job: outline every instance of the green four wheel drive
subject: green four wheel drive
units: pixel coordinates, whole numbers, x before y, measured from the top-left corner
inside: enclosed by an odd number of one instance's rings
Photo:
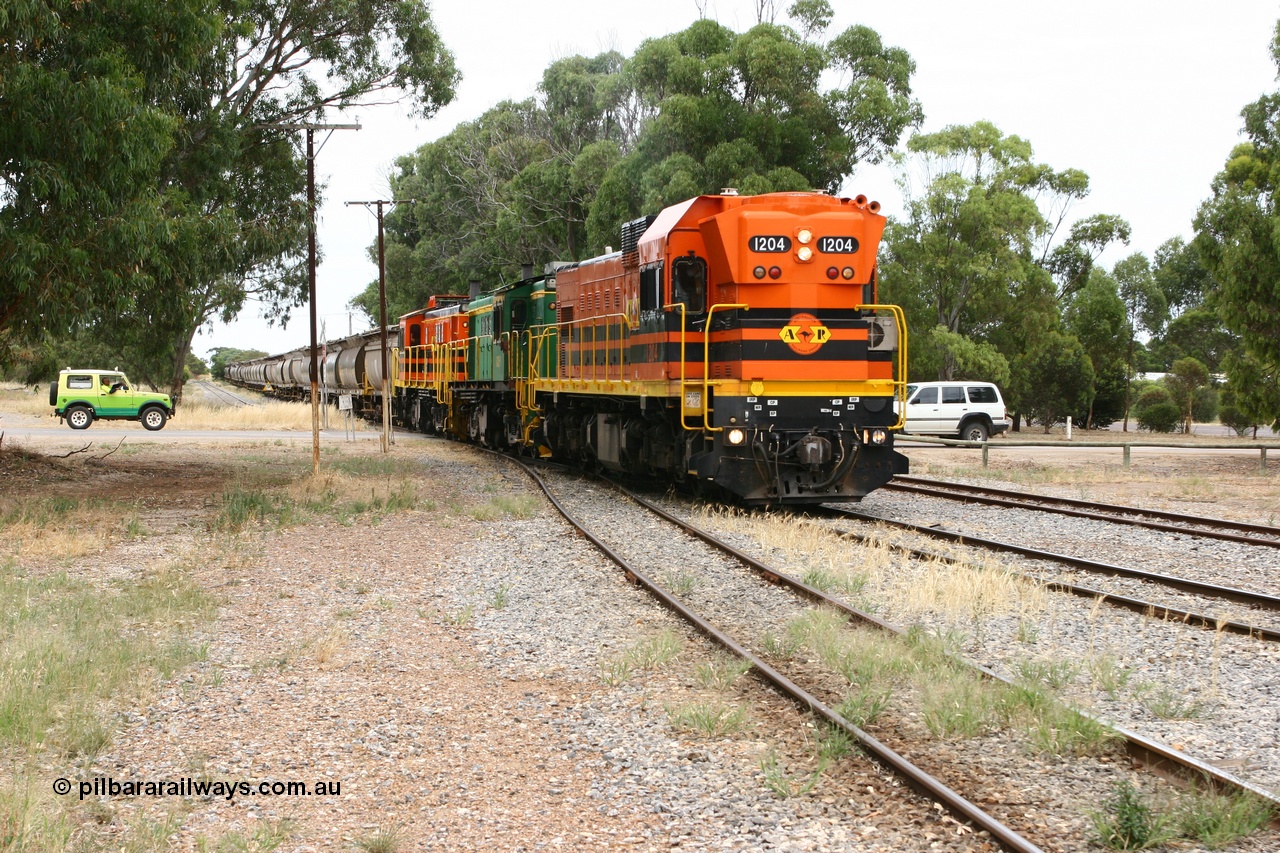
[[[59,418],[65,419],[72,429],[87,429],[95,419],[119,419],[140,421],[145,428],[152,431],[160,430],[175,411],[170,395],[139,391],[122,372],[102,370],[68,370],[61,371],[57,382],[52,384],[50,390],[50,402]]]

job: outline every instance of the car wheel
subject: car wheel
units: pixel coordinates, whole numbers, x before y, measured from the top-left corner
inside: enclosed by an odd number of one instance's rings
[[[972,422],[965,425],[961,431],[961,436],[962,440],[976,442],[983,442],[988,439],[989,433],[986,425],[980,422]]]
[[[74,406],[67,410],[65,414],[65,418],[70,428],[77,430],[82,430],[88,428],[92,422],[93,416],[91,410],[83,406]]]
[[[168,417],[166,412],[161,408],[153,406],[145,410],[142,414],[140,419],[144,428],[150,431],[156,431],[160,430],[164,427]]]

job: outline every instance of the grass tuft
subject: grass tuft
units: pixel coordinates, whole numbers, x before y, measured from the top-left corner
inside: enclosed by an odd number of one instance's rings
[[[680,706],[664,706],[671,724],[678,729],[698,732],[709,737],[722,736],[740,731],[748,724],[748,714],[745,706],[729,706],[716,701],[711,703],[693,703]]]
[[[702,688],[724,691],[730,688],[739,678],[750,670],[752,665],[748,660],[724,656],[707,663],[698,664],[695,669],[695,677]]]

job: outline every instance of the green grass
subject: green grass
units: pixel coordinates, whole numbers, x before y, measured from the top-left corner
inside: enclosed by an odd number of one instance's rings
[[[1166,685],[1156,690],[1145,699],[1144,703],[1148,711],[1159,718],[1169,720],[1188,720],[1197,719],[1203,714],[1203,704],[1197,700],[1187,697],[1180,691]]]
[[[1220,794],[1210,790],[1192,790],[1181,798],[1175,810],[1175,819],[1182,836],[1195,840],[1212,850],[1224,848],[1265,826],[1275,814],[1274,807],[1266,800],[1248,791],[1236,794]]]
[[[0,577],[0,637],[0,743],[27,749],[51,746],[68,755],[94,756],[111,740],[101,713],[113,697],[136,694],[143,684],[156,676],[164,678],[198,657],[201,650],[184,636],[188,628],[213,616],[214,600],[176,569],[159,570],[106,590],[65,573],[36,578],[24,577],[10,566]]]
[[[207,645],[191,641],[191,630],[213,618],[217,604],[177,566],[161,567],[137,577],[102,585],[65,573],[29,578],[11,563],[0,567],[0,747],[10,759],[11,780],[0,793],[0,849],[36,853],[81,849],[144,851],[165,849],[180,820],[180,813],[139,814],[125,825],[117,823],[114,811],[73,797],[51,799],[48,794],[49,778],[76,776],[75,765],[85,766],[110,746],[114,735],[114,712],[146,701],[158,680],[172,678],[183,667],[208,655]]]
[[[957,677],[925,685],[922,691],[922,718],[930,733],[939,738],[973,738],[998,728],[1004,720],[997,692],[972,677]]]
[[[1092,818],[1098,842],[1109,849],[1124,850],[1140,850],[1164,844],[1175,837],[1170,818],[1157,812],[1137,788],[1127,781],[1118,784],[1105,805],[1105,811],[1094,814]]]
[[[1098,755],[1109,751],[1119,738],[1118,734],[1109,727],[1057,702],[1051,702],[1032,716],[1028,728],[1028,733],[1033,749],[1043,753],[1057,756],[1069,754],[1080,755]]]
[[[1196,787],[1169,797],[1158,798],[1145,794],[1127,780],[1117,785],[1101,811],[1090,814],[1098,843],[1112,850],[1140,850],[1165,845],[1180,847],[1185,840],[1211,850],[1223,849],[1264,827],[1275,815],[1273,804],[1249,792],[1224,794]]]
[[[835,709],[849,723],[859,728],[863,728],[874,723],[888,706],[892,695],[890,687],[866,686],[859,689],[845,698]]]
[[[520,495],[518,496],[495,496],[486,503],[472,506],[469,511],[470,516],[478,521],[495,521],[506,517],[518,519],[526,519],[534,516],[538,508],[538,500],[530,496]]]
[[[695,668],[695,677],[702,688],[724,691],[731,687],[739,678],[750,670],[752,665],[748,660],[725,656],[707,663],[698,664]]]
[[[748,722],[748,714],[746,706],[731,706],[718,702],[709,703],[692,703],[681,706],[664,706],[669,719],[673,726],[679,729],[697,732],[709,737],[716,737],[738,732],[745,728]]]
[[[680,571],[669,571],[662,576],[662,582],[669,592],[679,597],[687,597],[699,587],[701,580],[697,575],[688,571],[682,570]]]
[[[1073,681],[1079,669],[1076,665],[1068,661],[1032,660],[1023,660],[1018,663],[1017,668],[1019,680],[1027,684],[1036,685],[1042,684],[1058,691]]]
[[[656,635],[640,642],[626,653],[626,659],[635,668],[649,670],[658,668],[674,660],[683,651],[683,638],[673,630],[665,629]]]
[[[804,795],[813,790],[828,765],[824,762],[819,762],[819,767],[810,773],[788,774],[778,761],[776,754],[770,752],[760,763],[764,784],[771,791],[783,799]]]
[[[68,517],[86,507],[89,502],[79,498],[56,496],[47,497],[28,497],[0,509],[0,529],[22,524],[38,527],[58,526]]]
[[[221,509],[211,524],[213,530],[234,533],[239,532],[252,523],[266,524],[277,528],[291,526],[300,521],[295,503],[280,496],[262,490],[235,485],[223,492]]]

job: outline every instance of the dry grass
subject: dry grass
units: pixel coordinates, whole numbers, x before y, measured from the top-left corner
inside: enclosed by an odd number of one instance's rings
[[[137,516],[132,510],[108,501],[49,496],[45,497],[0,497],[0,556],[9,557],[25,556],[69,560],[100,551],[113,541],[128,538],[131,527],[130,519]]]
[[[1202,515],[1210,515],[1264,524],[1280,524],[1280,466],[1275,453],[1269,454],[1267,471],[1259,471],[1259,451],[1186,453],[1134,450],[1130,468],[1123,468],[1120,448],[1077,451],[1070,448],[1037,449],[1002,447],[996,441],[989,453],[989,468],[982,468],[980,450],[903,448],[911,460],[911,474],[942,479],[965,479],[1089,500],[1143,506]],[[1180,444],[1249,443],[1242,439],[1177,437],[1170,439]],[[1102,438],[1121,442],[1120,433],[1109,433]],[[1131,440],[1151,440],[1146,434]]]
[[[1046,610],[1049,593],[1040,585],[989,560],[980,565],[954,563],[942,559],[924,560],[908,560],[902,559],[896,572],[882,574],[878,579],[877,589],[892,605],[895,610],[916,618],[935,613],[951,624],[980,625],[992,617],[1017,615],[1029,618]]]
[[[4,412],[42,417],[48,415],[52,410],[48,403],[48,388],[47,384],[43,386],[37,386],[35,393],[29,388],[10,386],[0,388],[0,407]]]
[[[206,402],[189,402],[184,400],[179,406],[173,423],[183,429],[233,430],[296,430],[303,431],[312,429],[312,411],[309,404],[273,401],[257,405],[232,408]],[[336,407],[329,406],[328,411],[328,423],[331,428],[342,429],[343,417]],[[355,419],[356,431],[364,431],[370,426],[362,419]]]
[[[183,429],[220,430],[310,430],[312,426],[312,411],[309,403],[273,401],[240,389],[234,389],[240,396],[261,401],[254,405],[232,407],[219,400],[205,395],[193,386],[191,391],[178,406],[173,425]],[[9,386],[0,389],[0,411],[48,419],[53,410],[48,404],[48,387],[46,383],[38,387],[34,395],[29,388]],[[327,413],[329,427],[335,429],[343,428],[343,414],[335,407],[329,405]],[[357,418],[354,428],[359,431],[377,427]]]

